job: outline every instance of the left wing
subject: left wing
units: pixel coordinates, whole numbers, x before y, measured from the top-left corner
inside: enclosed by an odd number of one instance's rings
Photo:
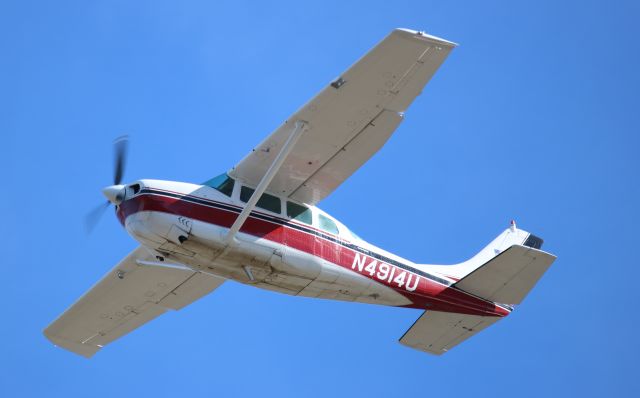
[[[45,336],[55,344],[86,357],[92,357],[100,348],[162,314],[169,309],[178,310],[212,291],[221,285],[224,279],[183,268],[166,266],[150,265],[155,260],[144,247],[139,247],[125,258],[57,319],[44,330]]]
[[[305,122],[305,130],[267,187],[267,191],[313,205],[328,195],[380,149],[402,121],[403,113],[420,93],[456,44],[420,32],[403,29],[396,29],[334,81],[295,113],[232,169],[229,174],[247,184],[257,186],[276,159],[297,122]]]

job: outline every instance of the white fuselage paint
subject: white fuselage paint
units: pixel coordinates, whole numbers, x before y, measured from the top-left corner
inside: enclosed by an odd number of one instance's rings
[[[224,241],[228,228],[178,215],[157,211],[139,211],[126,217],[125,226],[129,234],[168,263],[181,263],[195,270],[257,287],[293,295],[396,306],[404,306],[412,304],[408,298],[391,288],[377,281],[395,280],[398,287],[410,291],[416,287],[419,276],[403,271],[403,275],[389,275],[390,266],[358,254],[351,269],[337,265],[316,256],[273,241],[240,232],[229,247],[225,247]],[[162,189],[180,194],[202,194],[238,206],[225,196],[210,188],[190,184],[143,180],[144,186]],[[374,274],[369,278],[356,272],[355,268],[375,268]],[[187,237],[186,241],[180,242],[180,235]]]

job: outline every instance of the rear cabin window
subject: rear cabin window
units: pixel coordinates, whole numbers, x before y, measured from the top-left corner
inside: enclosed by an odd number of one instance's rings
[[[279,198],[270,194],[264,193],[257,202],[256,206],[263,209],[276,213],[281,214],[281,202]],[[242,186],[240,194],[240,200],[246,203],[250,199],[252,195],[255,190],[246,186]]]
[[[286,206],[287,216],[297,221],[311,225],[312,223],[312,213],[311,209],[301,205],[291,202],[287,201]]]
[[[318,214],[319,218],[318,220],[319,222],[319,228],[335,235],[338,235],[339,233],[337,226],[332,220],[325,216],[321,214]]]
[[[225,173],[206,181],[203,185],[211,187],[217,190],[225,195],[230,197],[232,194],[235,181],[231,178]]]

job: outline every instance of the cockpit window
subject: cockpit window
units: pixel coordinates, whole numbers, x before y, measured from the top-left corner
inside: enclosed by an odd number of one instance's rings
[[[288,201],[287,202],[287,216],[297,221],[311,225],[312,223],[312,213],[311,209],[301,205]]]
[[[275,196],[265,193],[264,192],[258,201],[257,200],[256,206],[263,209],[276,213],[281,214],[281,202],[279,198]],[[240,199],[244,203],[248,202],[255,190],[246,186],[241,186]]]
[[[319,228],[324,230],[335,235],[338,235],[339,233],[337,226],[332,220],[325,216],[321,214],[318,214],[319,218],[318,220],[319,222]]]
[[[230,197],[232,194],[235,181],[231,178],[225,173],[222,174],[207,181],[202,185],[204,185],[211,187],[217,190],[225,195]]]

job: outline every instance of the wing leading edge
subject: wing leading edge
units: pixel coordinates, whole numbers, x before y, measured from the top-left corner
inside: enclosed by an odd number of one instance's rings
[[[267,188],[271,192],[313,205],[327,196],[381,148],[404,118],[402,114],[419,94],[456,44],[419,32],[402,29],[396,29],[340,76],[294,114],[251,152],[228,173],[232,176],[250,185],[257,185],[279,152],[297,121],[305,121],[309,128],[301,137]]]
[[[85,357],[91,357],[102,347],[171,309],[178,310],[212,291],[221,285],[225,279],[185,269],[165,266],[149,265],[155,260],[144,247],[139,247],[125,258],[57,319],[44,330],[45,336],[55,344]]]

